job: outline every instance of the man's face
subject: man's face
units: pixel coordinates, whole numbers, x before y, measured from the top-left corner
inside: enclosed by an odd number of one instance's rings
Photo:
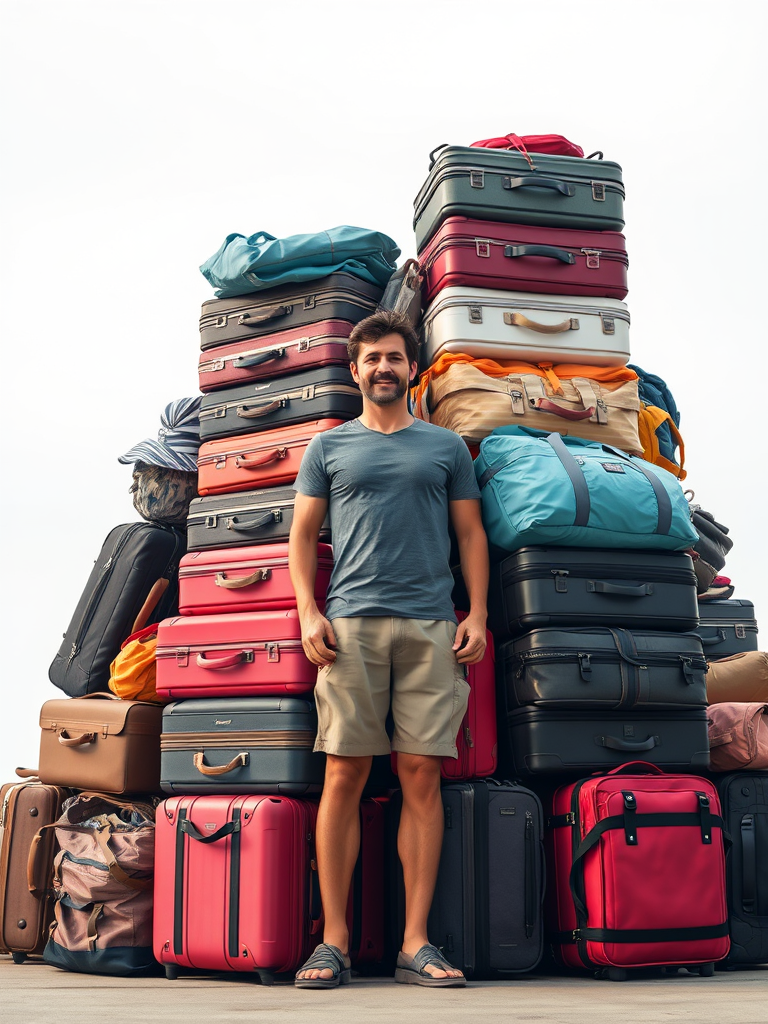
[[[365,397],[377,405],[389,405],[402,399],[407,390],[410,379],[415,375],[417,368],[416,363],[408,364],[404,340],[399,334],[391,333],[370,344],[361,344],[358,356],[357,364],[351,364],[352,375]]]

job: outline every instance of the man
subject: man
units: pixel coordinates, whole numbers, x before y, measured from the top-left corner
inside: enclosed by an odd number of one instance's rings
[[[329,988],[351,980],[345,907],[359,847],[359,802],[374,756],[396,751],[403,800],[398,842],[406,895],[405,933],[394,979],[400,982],[439,987],[465,985],[465,978],[428,941],[426,927],[439,865],[443,827],[440,775],[442,757],[457,756],[455,739],[468,702],[464,668],[481,660],[486,648],[487,543],[481,520],[479,494],[468,449],[456,433],[414,419],[407,407],[408,384],[417,372],[418,342],[410,321],[396,313],[380,311],[357,324],[347,342],[351,371],[364,397],[362,416],[314,437],[304,456],[296,483],[297,492],[288,559],[301,622],[304,651],[319,670],[315,694],[318,716],[317,750],[327,754],[325,781],[317,819],[317,859],[325,920],[324,941],[295,977],[298,987]],[[319,530],[329,511],[335,560],[324,616],[313,597]],[[457,629],[451,598],[449,520],[455,532],[471,610]],[[385,727],[390,701],[394,725],[391,746]]]

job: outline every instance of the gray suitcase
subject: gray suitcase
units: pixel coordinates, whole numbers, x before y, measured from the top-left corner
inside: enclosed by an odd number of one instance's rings
[[[232,494],[217,494],[195,499],[191,502],[187,523],[187,550],[192,551],[287,540],[290,532],[296,495],[294,487],[275,487],[259,490],[237,492]],[[320,532],[319,540],[326,542],[330,540],[330,527],[327,517]]]
[[[758,630],[753,603],[749,600],[732,598],[699,602],[699,624],[695,631],[700,638],[707,659],[720,659],[739,653],[758,650]]]

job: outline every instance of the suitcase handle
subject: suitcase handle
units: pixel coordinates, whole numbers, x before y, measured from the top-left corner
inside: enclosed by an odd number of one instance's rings
[[[637,751],[637,752],[650,750],[659,745],[659,740],[658,736],[651,735],[645,741],[631,741],[609,736],[602,736],[596,737],[597,744],[609,749],[628,752]]]
[[[27,863],[27,876],[28,890],[35,898],[40,899],[44,897],[49,891],[48,887],[40,888],[37,885],[37,879],[40,873],[38,862],[40,848],[46,831],[55,827],[53,823],[41,827],[36,833],[32,839],[30,846]]]
[[[643,583],[636,586],[629,586],[614,584],[607,581],[599,580],[588,580],[587,585],[589,592],[603,593],[615,596],[622,596],[632,598],[652,595],[654,591],[653,584],[649,583]]]
[[[537,256],[546,257],[559,260],[564,263],[571,264],[575,264],[576,260],[575,255],[563,249],[552,246],[540,244],[524,244],[520,245],[507,245],[504,249],[504,257],[515,258],[526,256]]]
[[[543,324],[533,320],[518,312],[506,312],[503,317],[505,324],[512,326],[518,326],[527,328],[538,333],[547,334],[556,334],[579,329],[579,320],[576,318],[568,318],[560,323],[551,325]]]
[[[550,400],[545,398],[535,400],[534,405],[535,408],[559,416],[564,419],[574,421],[586,420],[592,417],[595,412],[595,408],[591,407],[582,411],[565,409]]]
[[[237,417],[249,419],[261,417],[269,414],[286,405],[288,400],[288,396],[284,396],[275,400],[265,399],[261,402],[257,402],[251,405],[242,405],[237,407],[236,411]]]
[[[263,514],[255,519],[246,521],[239,522],[237,517],[232,517],[227,520],[227,529],[231,529],[237,532],[253,532],[271,523],[280,521],[281,516],[277,510],[273,510]]]
[[[441,149],[445,148],[450,144],[440,144],[432,150],[429,154],[429,170],[431,171],[436,161],[435,156]]]
[[[661,775],[667,774],[659,766],[649,762],[641,761],[632,761],[623,764],[607,772],[596,772],[595,775],[604,775],[609,776],[621,774],[629,770],[633,770],[642,769],[645,773]]]
[[[244,767],[248,765],[249,761],[249,752],[241,752],[225,765],[217,766],[209,766],[204,763],[205,752],[199,752],[194,755],[193,759],[194,767],[202,774],[208,776],[220,776],[228,773],[239,767]]]
[[[96,738],[96,733],[84,733],[77,736],[70,737],[65,729],[58,734],[58,740],[61,745],[72,747],[89,744],[95,742]]]
[[[247,469],[254,468],[274,462],[286,458],[288,452],[287,448],[281,447],[257,456],[248,457],[240,456],[236,457],[234,465],[238,468],[243,468]]]
[[[200,833],[194,825],[188,818],[184,817],[179,820],[178,827],[181,833],[186,834],[197,841],[205,844],[209,844],[217,841],[229,835],[240,832],[241,828],[241,823],[239,819],[229,821],[214,833],[207,835]]]
[[[232,361],[233,368],[247,368],[252,367],[285,355],[285,348],[276,348],[268,351],[258,353],[253,355],[238,357]]]
[[[241,314],[237,321],[239,325],[247,326],[252,323],[262,323],[288,314],[293,308],[289,305],[280,305],[278,306],[270,307],[256,314],[245,313]]]
[[[264,582],[270,579],[272,570],[269,568],[258,568],[250,575],[238,578],[228,579],[225,573],[217,573],[215,577],[215,585],[227,589],[238,589],[247,587],[257,583]]]
[[[541,177],[530,175],[516,177],[506,176],[502,177],[502,188],[509,190],[524,187],[535,187],[544,188],[558,192],[567,197],[573,197],[575,194],[574,186],[557,179]]]
[[[727,638],[725,630],[721,629],[717,629],[717,634],[713,637],[699,637],[702,646],[711,646],[725,642]]]
[[[223,658],[215,659],[208,659],[203,654],[198,654],[196,660],[197,666],[204,669],[215,670],[221,670],[234,667],[240,664],[253,662],[253,651],[247,650],[243,650]]]

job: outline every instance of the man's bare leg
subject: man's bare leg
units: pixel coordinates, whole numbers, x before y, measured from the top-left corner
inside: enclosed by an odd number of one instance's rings
[[[318,870],[325,924],[323,941],[337,947],[344,955],[348,954],[349,939],[346,914],[352,876],[359,851],[360,838],[359,807],[362,791],[369,775],[372,757],[346,757],[328,754],[326,761],[325,779],[317,817],[316,842]],[[333,975],[330,969],[297,972],[297,978],[329,978]]]

